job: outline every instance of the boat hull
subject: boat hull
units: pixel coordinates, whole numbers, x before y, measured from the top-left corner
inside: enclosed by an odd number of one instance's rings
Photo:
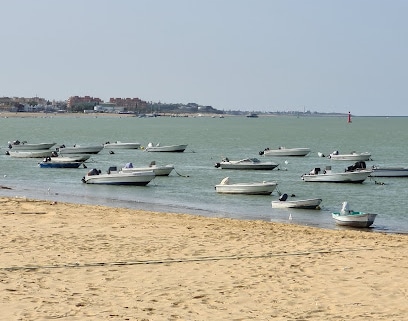
[[[62,147],[58,148],[58,150],[62,155],[69,154],[98,154],[104,147],[103,145],[97,146],[84,146],[66,147]]]
[[[296,200],[292,201],[273,201],[271,202],[272,208],[288,208],[309,209],[317,209],[321,203],[322,199],[317,198],[315,199]]]
[[[173,171],[174,167],[173,165],[167,165],[165,166],[156,166],[146,167],[126,168],[122,168],[122,171],[125,173],[139,172],[152,171],[154,172],[156,176],[167,176]]]
[[[123,143],[117,142],[115,143],[108,143],[104,144],[104,148],[107,149],[139,149],[141,144],[139,143]]]
[[[91,157],[91,154],[83,154],[81,155],[64,156],[52,157],[51,156],[51,161],[56,163],[57,162],[61,163],[68,162],[83,162],[87,160]]]
[[[17,145],[12,144],[10,145],[13,150],[44,150],[49,149],[55,145],[57,144],[55,143],[43,143],[35,144],[21,143]]]
[[[355,153],[351,154],[339,154],[337,155],[331,154],[327,157],[330,158],[331,160],[350,161],[369,161],[371,157],[371,154],[369,153]]]
[[[217,193],[230,194],[236,194],[259,195],[270,195],[276,188],[277,184],[273,182],[265,182],[261,183],[248,183],[226,184],[228,185],[220,184],[215,186]]]
[[[400,167],[373,167],[371,172],[370,177],[408,177],[408,168]]]
[[[127,185],[144,186],[148,184],[152,180],[156,177],[153,171],[149,172],[125,173],[118,172],[109,174],[89,175],[88,174],[83,178],[83,182],[89,184],[117,185]]]
[[[338,212],[333,212],[332,216],[335,221],[337,225],[344,226],[354,227],[365,228],[370,227],[374,222],[377,215],[377,214],[366,213],[358,212],[353,212],[350,214],[345,215]]]
[[[313,174],[315,175],[309,174],[304,174],[301,179],[306,182],[317,182],[340,183],[361,183],[365,181],[368,177],[372,171],[367,171],[363,170],[363,171],[350,172],[338,173],[331,173]]]
[[[51,157],[52,153],[52,151],[50,150],[41,150],[27,151],[23,150],[19,151],[11,151],[11,150],[7,152],[11,157],[22,158],[40,158]]]
[[[83,163],[81,162],[58,162],[46,161],[48,162],[43,162],[39,163],[39,167],[42,168],[79,168],[79,166]]]
[[[308,148],[280,148],[282,149],[265,150],[263,153],[264,156],[270,156],[285,157],[289,157],[293,156],[296,157],[301,157],[305,156],[309,154],[311,150]]]
[[[145,151],[150,152],[184,152],[187,146],[188,145],[171,145],[167,146],[149,146],[145,148]]]

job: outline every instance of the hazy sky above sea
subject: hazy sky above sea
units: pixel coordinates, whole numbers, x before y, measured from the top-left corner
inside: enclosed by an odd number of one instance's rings
[[[50,100],[64,100],[73,95],[98,97],[106,101],[111,97],[138,97],[142,100],[167,103],[187,103],[192,102],[222,110],[349,112],[355,115],[408,115],[408,0],[400,0],[197,0],[0,0],[1,16],[0,22],[1,48],[0,97],[43,97]]]

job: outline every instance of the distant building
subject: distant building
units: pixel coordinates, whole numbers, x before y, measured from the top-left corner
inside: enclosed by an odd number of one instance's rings
[[[73,106],[80,104],[91,104],[96,105],[102,103],[103,101],[99,98],[87,96],[80,97],[78,96],[72,96],[68,98],[67,103],[67,107],[68,109],[72,109]]]
[[[139,98],[110,98],[108,102],[114,104],[118,107],[123,107],[125,111],[144,112],[148,109],[148,102],[144,101]]]

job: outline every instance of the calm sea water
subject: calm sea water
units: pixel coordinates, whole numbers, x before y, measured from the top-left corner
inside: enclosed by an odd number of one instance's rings
[[[0,158],[0,185],[13,188],[0,190],[0,196],[22,196],[41,199],[134,208],[150,210],[189,213],[207,216],[294,223],[330,229],[337,229],[330,212],[339,210],[343,201],[348,201],[352,209],[379,213],[371,231],[408,233],[407,189],[408,178],[375,178],[379,185],[371,178],[361,184],[305,183],[300,176],[315,167],[331,165],[334,171],[342,171],[353,162],[334,161],[317,156],[318,151],[327,154],[335,150],[345,153],[353,151],[372,153],[372,159],[366,165],[397,165],[408,166],[407,133],[408,118],[355,117],[350,125],[345,117],[261,117],[257,118],[235,117],[216,118],[204,117],[175,118],[161,117],[156,118],[75,116],[46,116],[34,118],[0,118],[1,153]],[[59,145],[88,145],[101,144],[107,141],[139,142],[145,147],[149,142],[167,144],[189,144],[184,153],[149,153],[142,150],[117,150],[112,155],[107,149],[94,156],[87,162],[88,169],[43,169],[38,167],[39,159],[18,159],[6,156],[7,142],[15,139],[26,140],[32,143],[55,142]],[[106,171],[110,165],[122,166],[128,162],[142,166],[149,164],[153,159],[159,164],[174,164],[176,171],[168,177],[158,177],[146,187],[120,186],[99,186],[83,184],[81,179],[89,169],[94,167]],[[215,192],[214,186],[227,176],[234,182],[264,181],[277,181],[279,192],[297,195],[298,199],[318,197],[323,199],[321,211],[271,209],[271,200],[279,198],[276,191],[270,196],[221,195]],[[280,163],[280,170],[266,171],[236,171],[218,169],[213,166],[223,158],[240,159],[247,157],[260,157],[257,153],[267,147],[274,148],[279,146],[311,148],[312,152],[306,157],[266,158]]]

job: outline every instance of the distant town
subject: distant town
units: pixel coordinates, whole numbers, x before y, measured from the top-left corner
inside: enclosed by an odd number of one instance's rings
[[[347,115],[344,113],[324,113],[303,109],[303,111],[299,110],[271,111],[259,111],[253,110],[249,111],[231,110],[222,110],[216,109],[211,106],[206,106],[195,103],[186,103],[188,104],[175,103],[148,102],[138,98],[110,98],[108,102],[105,102],[100,98],[88,96],[72,96],[64,101],[49,100],[45,98],[37,97],[25,98],[27,97],[0,97],[0,112],[27,113],[97,113],[128,114],[138,116],[174,116],[203,115],[217,115],[221,116],[226,115],[241,115],[249,117],[256,117],[264,115],[277,115],[297,116],[342,116]]]

